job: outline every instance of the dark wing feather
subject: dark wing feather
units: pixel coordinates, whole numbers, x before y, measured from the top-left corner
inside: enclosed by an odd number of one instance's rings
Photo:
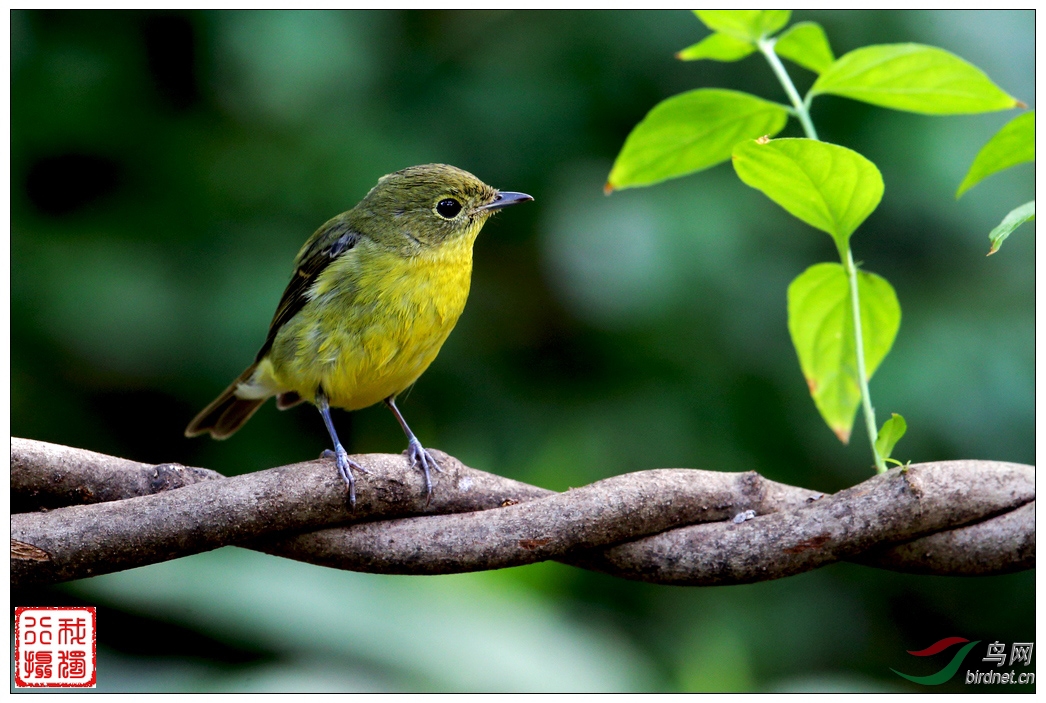
[[[337,258],[354,247],[361,235],[352,229],[345,220],[336,219],[325,225],[312,239],[300,256],[296,271],[284,292],[271,322],[266,339],[256,357],[256,362],[261,360],[270,350],[279,331],[308,301],[307,292],[322,272]]]

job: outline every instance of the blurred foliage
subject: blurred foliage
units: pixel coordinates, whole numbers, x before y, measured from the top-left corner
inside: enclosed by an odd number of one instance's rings
[[[722,167],[652,189],[602,195],[603,180],[626,135],[654,103],[690,88],[720,86],[785,99],[759,56],[731,64],[675,61],[673,53],[708,34],[689,12],[13,12],[11,16],[11,433],[151,462],[177,461],[234,474],[314,457],[328,444],[319,415],[308,405],[279,414],[271,403],[226,443],[181,437],[188,420],[248,364],[261,341],[298,247],[320,223],[355,204],[382,173],[435,160],[463,167],[494,186],[534,194],[536,203],[496,218],[477,241],[473,291],[464,315],[436,362],[400,405],[423,443],[448,451],[473,466],[560,490],[629,470],[682,466],[728,471],[756,470],[773,479],[832,492],[872,475],[863,441],[844,448],[817,418],[787,335],[785,289],[806,266],[833,258],[830,239],[816,236]],[[12,597],[15,604],[82,602],[99,605],[100,690],[916,690],[888,670],[911,668],[907,651],[953,635],[989,641],[1033,641],[1034,574],[976,579],[925,578],[841,565],[781,581],[730,588],[684,589],[630,583],[553,564],[462,576],[411,578],[337,572],[232,549]],[[998,221],[996,202],[1033,198],[1030,164],[998,174],[956,203],[952,195],[977,151],[1011,114],[935,118],[890,112],[829,95],[813,106],[822,139],[851,146],[878,164],[887,185],[882,204],[864,225],[854,251],[893,283],[905,309],[895,348],[871,384],[880,415],[902,410],[911,428],[898,460],[964,458],[1034,462],[1034,237],[1015,238],[1006,257],[984,258],[983,235]],[[795,12],[824,26],[838,54],[871,43],[914,41],[944,47],[984,69],[1003,89],[1034,107],[1032,12]],[[384,408],[334,417],[351,452],[401,451],[403,436]],[[815,76],[795,70],[801,92]],[[962,690],[958,679],[936,690]]]

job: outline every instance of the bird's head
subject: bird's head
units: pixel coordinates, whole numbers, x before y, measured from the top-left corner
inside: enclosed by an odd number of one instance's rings
[[[446,164],[428,164],[408,168],[383,176],[356,208],[354,214],[366,222],[360,222],[368,235],[384,244],[409,248],[431,246],[462,237],[473,240],[487,219],[503,207],[534,199],[523,193],[500,191],[484,183],[470,173]]]

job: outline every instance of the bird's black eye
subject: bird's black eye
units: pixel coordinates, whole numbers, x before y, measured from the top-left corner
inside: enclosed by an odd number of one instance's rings
[[[446,219],[452,219],[462,210],[462,205],[456,200],[451,198],[447,198],[440,201],[436,206],[436,210],[439,215]]]

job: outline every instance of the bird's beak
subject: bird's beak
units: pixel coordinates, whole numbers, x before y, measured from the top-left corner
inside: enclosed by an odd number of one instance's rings
[[[495,211],[511,205],[534,200],[534,198],[528,194],[517,192],[499,192],[494,201],[488,204],[478,207],[477,210],[482,211]]]

